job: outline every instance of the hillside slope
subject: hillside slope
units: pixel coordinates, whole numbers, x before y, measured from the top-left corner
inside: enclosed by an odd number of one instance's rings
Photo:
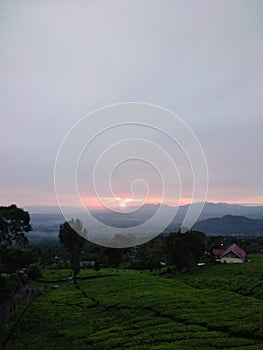
[[[205,220],[197,222],[193,227],[193,229],[204,232],[209,235],[238,235],[242,234],[247,235],[263,235],[263,220],[258,220],[249,218],[242,216],[227,215],[222,217],[212,218]]]

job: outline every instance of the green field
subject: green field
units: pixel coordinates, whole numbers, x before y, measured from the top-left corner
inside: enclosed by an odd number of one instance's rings
[[[71,273],[66,270],[46,270],[40,284],[47,287],[26,312],[13,333],[6,349],[93,349],[152,349],[156,350],[167,349],[221,349],[250,350],[263,349],[263,296],[262,292],[263,264],[263,255],[250,256],[251,261],[240,265],[214,265],[198,267],[190,274],[178,275],[172,278],[158,277],[146,271],[121,270],[117,272],[111,269],[101,269],[98,278],[93,270],[83,270],[80,275],[79,290],[72,286],[65,280]]]

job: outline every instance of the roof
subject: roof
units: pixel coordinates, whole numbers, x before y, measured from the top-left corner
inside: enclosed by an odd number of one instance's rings
[[[237,255],[240,259],[245,259],[246,257],[246,252],[241,248],[237,245],[235,244],[233,244],[227,248],[223,253],[221,256],[222,257],[226,255],[230,252],[232,252]]]
[[[241,259],[245,259],[246,257],[246,252],[237,245],[236,244],[232,244],[232,245],[228,247],[228,248],[224,250],[225,249],[213,249],[213,253],[215,256],[222,257],[226,255],[230,252],[232,252],[236,255]]]
[[[217,256],[220,256],[226,251],[222,249],[218,249],[214,248],[213,250],[213,254]]]

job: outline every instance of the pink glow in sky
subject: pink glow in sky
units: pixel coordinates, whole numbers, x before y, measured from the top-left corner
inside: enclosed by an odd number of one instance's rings
[[[239,0],[214,2],[209,0],[195,2],[129,1],[101,2],[64,2],[53,0],[35,2],[25,1],[4,1],[0,8],[2,25],[1,30],[0,74],[1,78],[0,112],[1,116],[0,141],[0,191],[1,205],[16,204],[23,207],[32,205],[51,206],[57,205],[54,190],[54,166],[58,149],[65,135],[76,122],[89,113],[104,106],[125,101],[136,101],[160,105],[179,115],[191,128],[201,143],[207,159],[209,174],[208,201],[256,205],[263,205],[263,164],[262,159],[263,139],[262,135],[263,125],[263,74],[263,1],[257,0],[252,2]],[[127,168],[119,169],[113,182],[114,194],[121,202],[132,197],[130,189],[130,177],[137,172],[148,178],[152,184],[147,203],[159,203],[161,197],[158,176],[151,173],[149,168],[135,164],[132,171]],[[179,151],[159,135],[152,132],[151,137],[176,158],[183,178],[183,191],[180,203],[185,204],[191,201],[192,180],[189,168]],[[89,174],[88,156],[81,166],[84,174],[81,184],[81,195],[90,206],[98,206],[98,201],[85,185],[85,176]],[[112,136],[105,134],[105,141],[92,144],[91,153],[95,159]],[[69,197],[67,201],[69,206],[74,206],[75,200]],[[174,202],[171,197],[167,204]],[[134,202],[126,202],[127,207]]]

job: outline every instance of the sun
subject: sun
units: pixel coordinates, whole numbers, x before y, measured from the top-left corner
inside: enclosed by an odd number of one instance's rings
[[[125,201],[121,201],[119,204],[120,207],[125,208],[127,204]]]

